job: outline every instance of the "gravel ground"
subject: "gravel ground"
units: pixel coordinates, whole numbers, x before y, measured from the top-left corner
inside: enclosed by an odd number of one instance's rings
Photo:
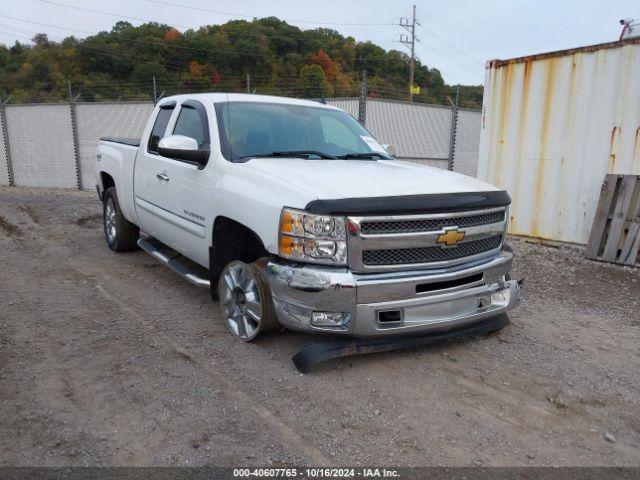
[[[191,286],[141,252],[114,254],[106,246],[101,228],[100,204],[94,193],[0,187],[0,466],[169,465],[391,465],[395,466],[640,465],[640,271],[586,260],[577,250],[536,245],[517,239],[512,241],[517,258],[513,277],[525,277],[525,303],[511,314],[512,325],[496,334],[439,346],[332,360],[307,375],[298,374],[289,358],[314,337],[286,331],[247,345],[233,340],[224,327],[208,293]]]

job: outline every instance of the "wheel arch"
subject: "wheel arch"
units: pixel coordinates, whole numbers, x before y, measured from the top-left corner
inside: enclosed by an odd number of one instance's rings
[[[263,242],[260,237],[255,231],[243,224],[228,217],[220,215],[216,217],[213,224],[212,239],[210,250],[210,278],[212,286],[217,285],[220,275],[226,264],[234,260],[238,260],[247,263],[251,263],[261,258],[271,255],[265,247]]]
[[[101,197],[107,189],[111,187],[115,187],[115,181],[111,174],[108,173],[104,171],[100,171],[99,173],[100,183],[101,188],[99,193],[100,193]]]

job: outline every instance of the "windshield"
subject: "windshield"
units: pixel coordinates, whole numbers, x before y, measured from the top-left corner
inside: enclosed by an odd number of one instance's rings
[[[293,156],[303,158],[353,158],[368,159],[391,158],[384,149],[358,121],[343,111],[320,107],[260,102],[229,102],[215,104],[223,154],[227,160],[236,161],[244,158],[276,156]]]

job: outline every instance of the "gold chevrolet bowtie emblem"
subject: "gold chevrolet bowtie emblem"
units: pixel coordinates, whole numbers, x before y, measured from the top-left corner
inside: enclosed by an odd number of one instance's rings
[[[449,246],[453,246],[458,244],[459,242],[463,240],[465,236],[465,232],[461,231],[456,228],[450,229],[444,231],[446,232],[438,236],[436,243],[443,245]]]

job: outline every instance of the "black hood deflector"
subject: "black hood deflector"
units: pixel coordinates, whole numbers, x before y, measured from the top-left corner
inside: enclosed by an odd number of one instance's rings
[[[343,199],[315,200],[307,204],[305,210],[310,213],[316,214],[351,215],[361,216],[378,215],[405,215],[459,212],[508,206],[512,200],[506,191],[489,191],[487,192],[470,192],[382,197],[349,198]]]

